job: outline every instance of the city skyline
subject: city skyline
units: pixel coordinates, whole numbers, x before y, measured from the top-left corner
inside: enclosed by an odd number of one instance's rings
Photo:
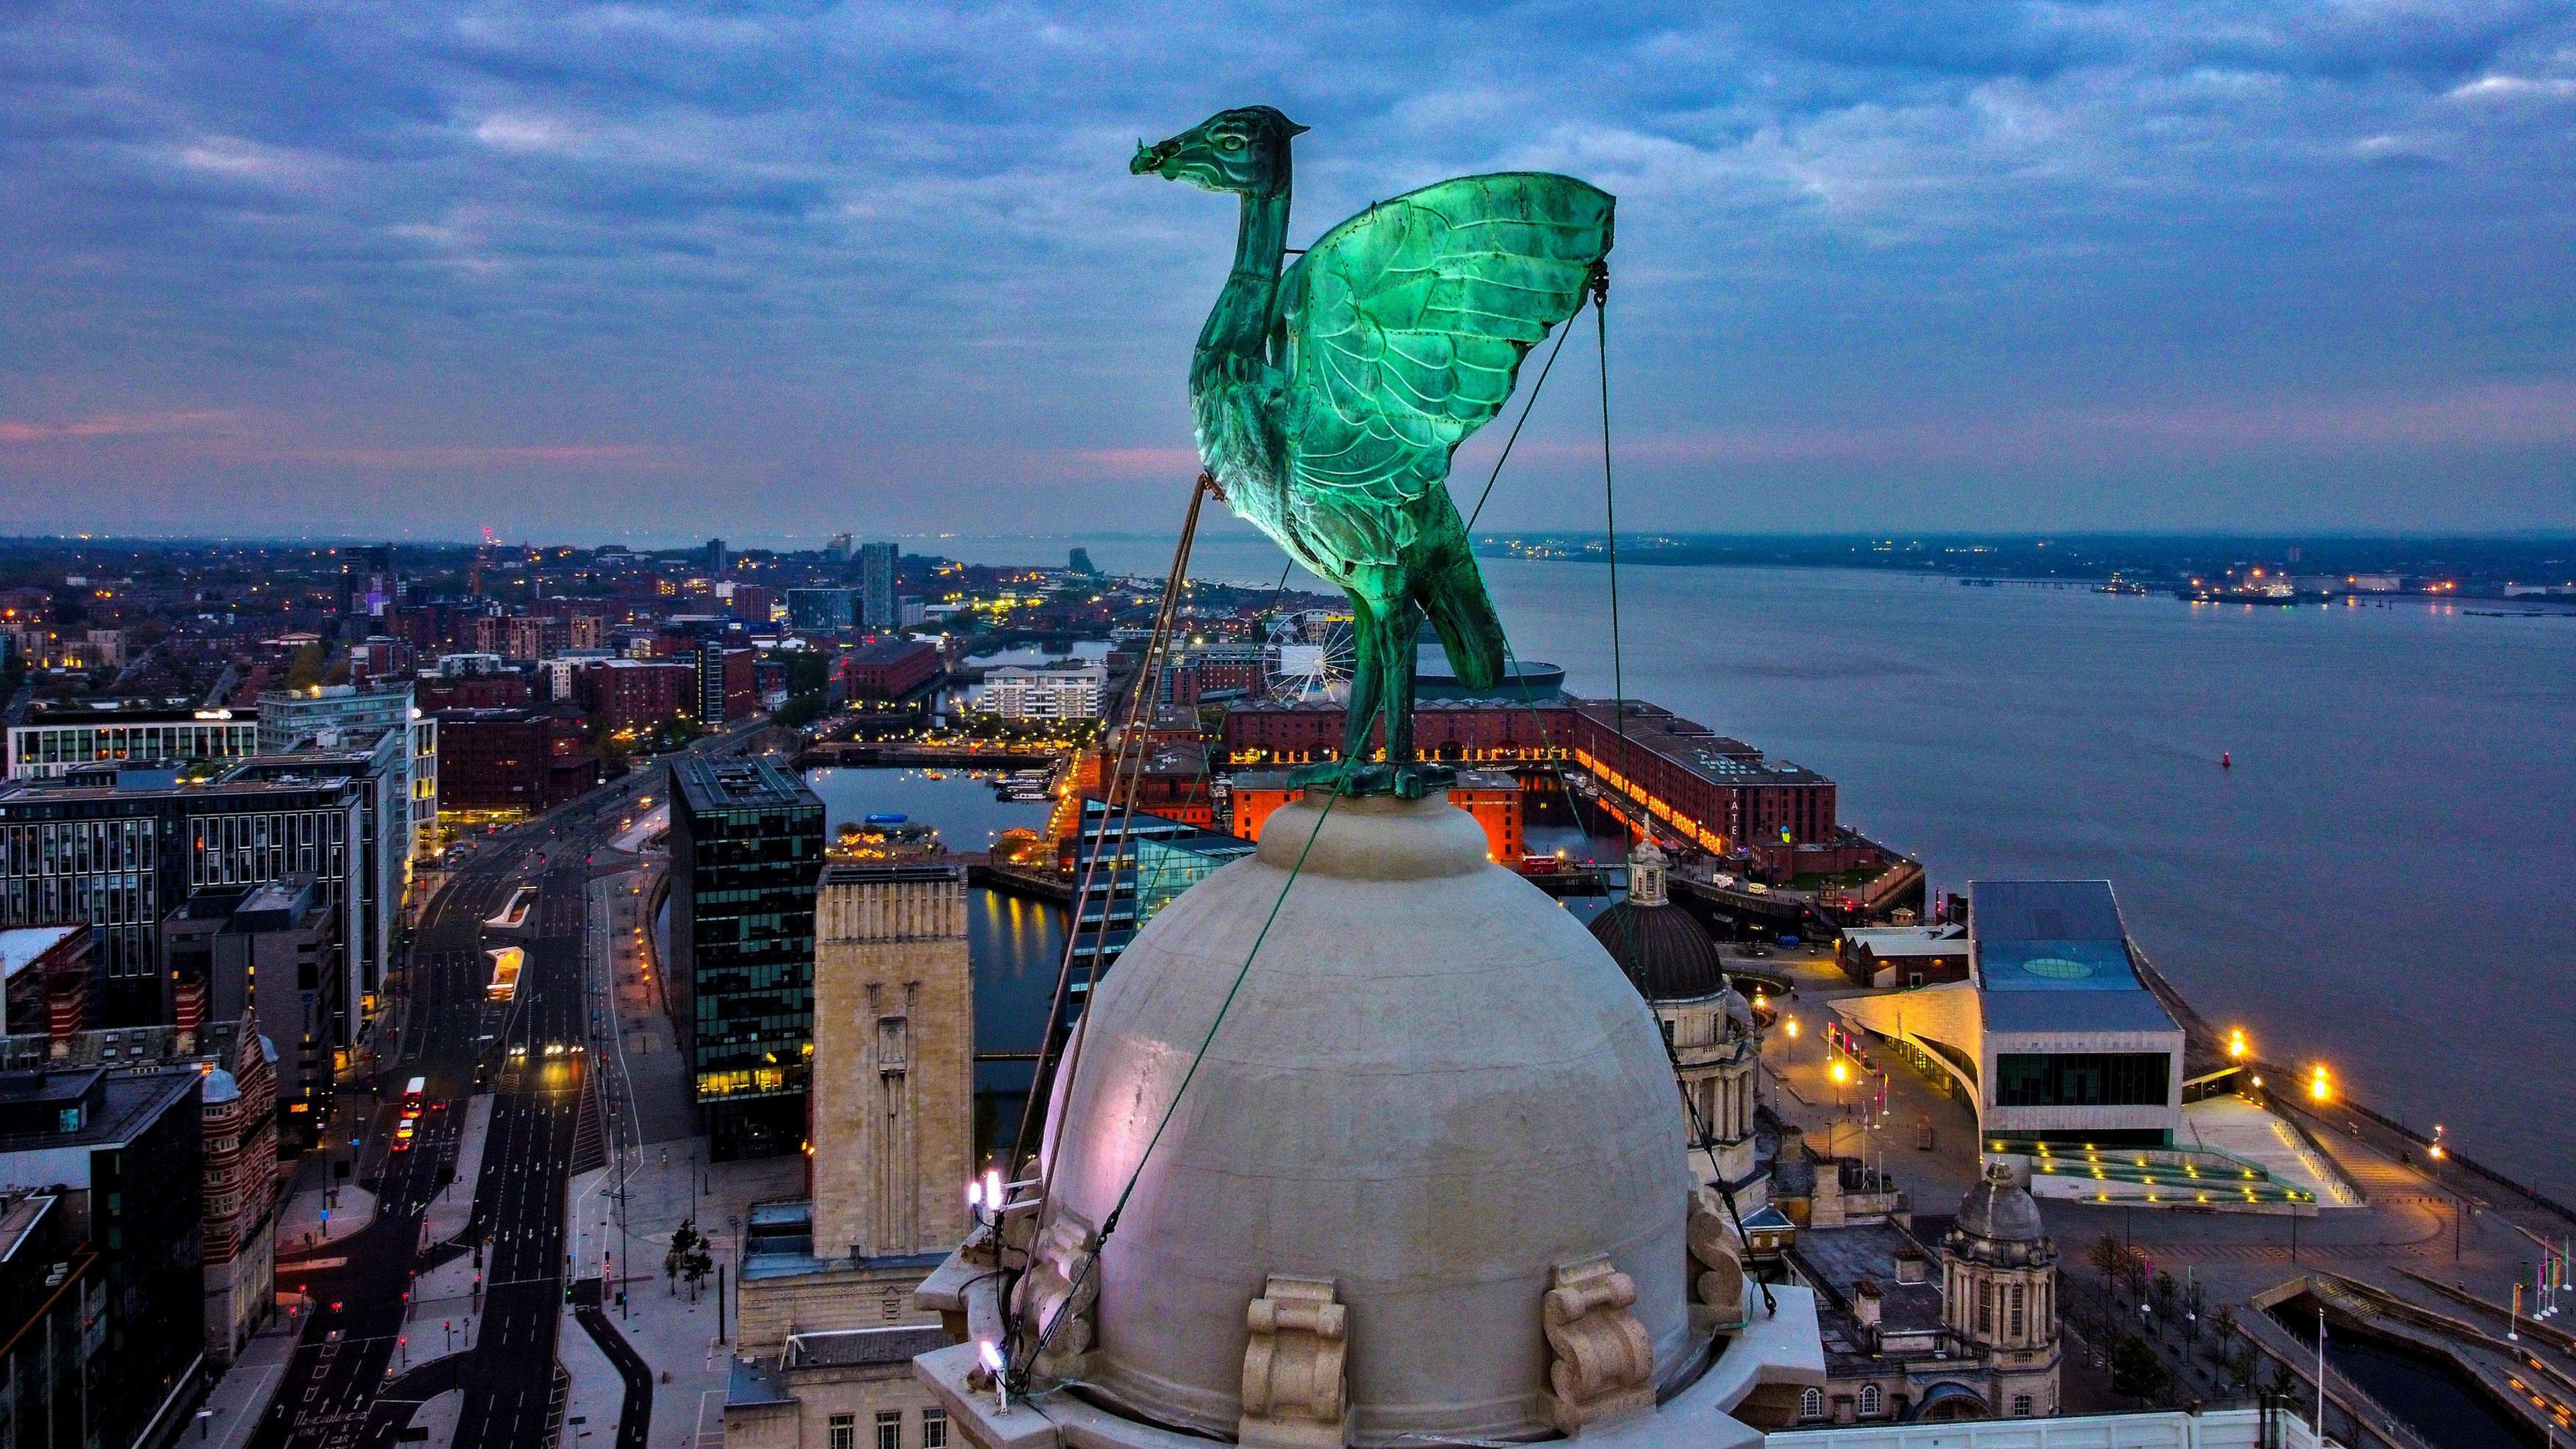
[[[1222,206],[1126,176],[1126,149],[1228,105],[1265,100],[1316,129],[1301,144],[1298,244],[1374,197],[1478,169],[1562,169],[1620,195],[1609,375],[1623,524],[1660,531],[2492,531],[2576,528],[2576,370],[2568,365],[2569,119],[2576,106],[2576,18],[2565,4],[2325,12],[2266,6],[1951,9],[1893,19],[1803,7],[1595,14],[1125,8],[1042,18],[1003,8],[710,15],[679,7],[436,6],[402,16],[220,5],[124,18],[41,6],[0,24],[16,83],[0,90],[0,188],[15,220],[0,244],[0,499],[22,533],[533,539],[821,538],[860,523],[883,534],[1164,527],[1193,474],[1182,368],[1232,233]],[[1482,528],[1596,527],[1601,502],[1592,324],[1583,318]],[[1479,487],[1503,428],[1460,456],[1456,477]]]

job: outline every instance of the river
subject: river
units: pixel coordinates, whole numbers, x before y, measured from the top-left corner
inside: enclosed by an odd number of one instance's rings
[[[1842,819],[1923,860],[1937,891],[1983,876],[2109,878],[2138,943],[2213,1022],[2242,1025],[2269,1059],[2328,1066],[2340,1088],[2424,1128],[2440,1121],[2459,1150],[2576,1200],[2576,1002],[2576,616],[2486,618],[2436,603],[2258,609],[1868,571],[1631,567],[1620,574],[1625,689],[1837,779]],[[1563,665],[1577,693],[1612,692],[1608,570],[1592,565],[1489,559],[1482,561],[1517,652]],[[1170,545],[1150,538],[927,539],[912,545],[979,562],[1059,562],[1076,542],[1107,568],[1159,573]],[[1220,531],[1202,542],[1194,571],[1203,577],[1274,584],[1282,558],[1266,541]]]

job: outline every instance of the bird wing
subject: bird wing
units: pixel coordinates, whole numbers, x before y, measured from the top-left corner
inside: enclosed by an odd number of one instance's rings
[[[1502,173],[1451,179],[1375,205],[1329,230],[1283,278],[1278,307],[1288,388],[1286,441],[1290,502],[1312,531],[1358,562],[1393,563],[1413,540],[1419,503],[1442,490],[1455,446],[1497,414],[1511,394],[1522,357],[1580,306],[1590,274],[1612,245],[1614,197],[1586,183],[1551,173]]]

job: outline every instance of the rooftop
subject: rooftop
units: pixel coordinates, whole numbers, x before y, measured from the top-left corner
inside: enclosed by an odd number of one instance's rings
[[[908,1325],[832,1331],[809,1331],[789,1335],[779,1362],[780,1369],[858,1366],[905,1363],[921,1353],[948,1346],[953,1341],[944,1329],[935,1325]]]
[[[12,1257],[58,1200],[51,1195],[31,1193],[9,1199],[4,1209],[0,1209],[0,1262]]]
[[[671,768],[674,785],[692,812],[807,807],[820,811],[821,800],[803,782],[765,758],[719,764],[701,756],[689,755],[673,760]]]
[[[1970,883],[1973,952],[1981,987],[1989,991],[2143,991],[2127,954],[2125,930],[2108,881],[1978,881]]]
[[[2125,928],[2109,881],[1975,881],[1970,883],[1970,929],[1972,969],[1981,992],[1984,1024],[1991,1031],[2175,1031],[2179,1028],[2137,976],[2129,955]]]
[[[1731,785],[1749,783],[1782,784],[1831,783],[1825,775],[1784,761],[1767,760],[1756,746],[1719,733],[1662,707],[1632,699],[1622,702],[1610,700],[1574,700],[1572,709],[1595,725],[1616,732],[1633,744],[1713,783]]]
[[[1849,929],[1842,932],[1844,940],[1856,948],[1866,948],[1879,957],[1934,957],[1964,955],[1971,949],[1966,930],[1954,924],[1943,923],[1934,925]]]
[[[228,777],[211,783],[156,785],[140,788],[119,788],[108,785],[50,786],[41,781],[10,782],[16,789],[0,790],[0,811],[47,805],[179,797],[226,801],[285,795],[321,789],[340,791],[352,788],[347,779],[313,780],[295,778],[273,779],[236,779]]]
[[[202,709],[185,699],[117,698],[99,699],[42,700],[34,702],[17,727],[51,727],[102,724],[127,725],[165,723],[188,723],[255,722],[254,710]]]
[[[962,878],[964,867],[956,863],[913,860],[826,864],[819,880],[820,887],[881,883],[952,881]]]
[[[14,978],[42,957],[71,939],[86,935],[90,928],[85,925],[48,925],[0,929],[0,978]]]
[[[858,665],[867,665],[897,662],[917,655],[924,650],[936,651],[939,646],[924,641],[902,640],[885,640],[854,648],[842,656],[843,662]]]
[[[1880,1294],[1883,1327],[1890,1332],[1929,1332],[1939,1329],[1942,1313],[1942,1294],[1932,1253],[1902,1228],[1886,1222],[1802,1230],[1791,1252],[1811,1280],[1823,1284],[1835,1305],[1846,1310],[1864,1283]],[[1921,1282],[1900,1282],[1899,1261],[1910,1256],[1925,1266]]]

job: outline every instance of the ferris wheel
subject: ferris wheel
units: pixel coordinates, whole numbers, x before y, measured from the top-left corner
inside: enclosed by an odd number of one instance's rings
[[[1264,652],[1269,696],[1275,703],[1346,702],[1356,659],[1350,618],[1317,611],[1275,620]]]

